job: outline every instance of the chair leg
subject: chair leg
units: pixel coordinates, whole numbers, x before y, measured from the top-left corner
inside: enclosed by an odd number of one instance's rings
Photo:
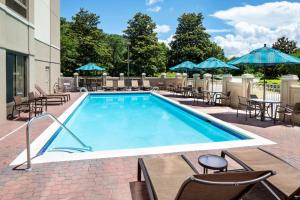
[[[239,108],[239,106],[237,106],[237,116],[235,117],[239,117],[238,116],[239,112],[238,114]]]
[[[247,121],[248,120],[247,117],[247,109],[246,107],[246,111],[245,120]]]

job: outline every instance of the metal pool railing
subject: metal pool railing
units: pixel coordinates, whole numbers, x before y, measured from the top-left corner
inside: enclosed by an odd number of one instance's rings
[[[280,100],[280,85],[276,84],[266,84],[266,99],[271,100],[281,101]],[[264,87],[263,83],[254,83],[253,85],[252,94],[254,94],[258,96],[258,98],[263,98],[263,93]]]
[[[85,144],[69,129],[53,115],[49,113],[42,113],[41,115],[31,118],[31,120],[27,122],[26,133],[26,139],[27,157],[27,166],[26,171],[31,171],[31,161],[30,136],[30,128],[32,123],[40,119],[48,117],[48,118],[52,118],[51,119],[59,124],[59,126],[66,130],[76,141],[84,147],[84,148],[80,149],[83,151],[91,151],[92,149],[91,147]]]

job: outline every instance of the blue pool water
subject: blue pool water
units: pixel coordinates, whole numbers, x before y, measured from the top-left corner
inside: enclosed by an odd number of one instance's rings
[[[76,110],[72,114],[65,123],[68,128],[73,132],[87,145],[91,146],[93,151],[108,150],[114,150],[138,148],[153,147],[173,145],[192,144],[249,139],[246,136],[236,133],[221,126],[213,123],[205,119],[163,99],[149,93],[142,93],[138,94],[89,94]],[[43,149],[47,151],[63,147],[82,147],[79,143],[64,130],[58,130]]]

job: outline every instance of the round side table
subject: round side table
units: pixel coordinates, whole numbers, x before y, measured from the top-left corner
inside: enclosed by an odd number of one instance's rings
[[[198,162],[203,168],[203,173],[206,174],[208,173],[208,169],[212,170],[227,171],[228,162],[222,157],[217,155],[207,154],[208,155],[203,155],[199,156],[198,161]]]

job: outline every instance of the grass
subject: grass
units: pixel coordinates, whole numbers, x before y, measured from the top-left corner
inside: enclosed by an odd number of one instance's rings
[[[281,84],[281,80],[277,79],[268,79],[267,81],[266,79],[266,84],[279,85]],[[259,82],[259,83],[263,83],[264,81],[262,78]]]

